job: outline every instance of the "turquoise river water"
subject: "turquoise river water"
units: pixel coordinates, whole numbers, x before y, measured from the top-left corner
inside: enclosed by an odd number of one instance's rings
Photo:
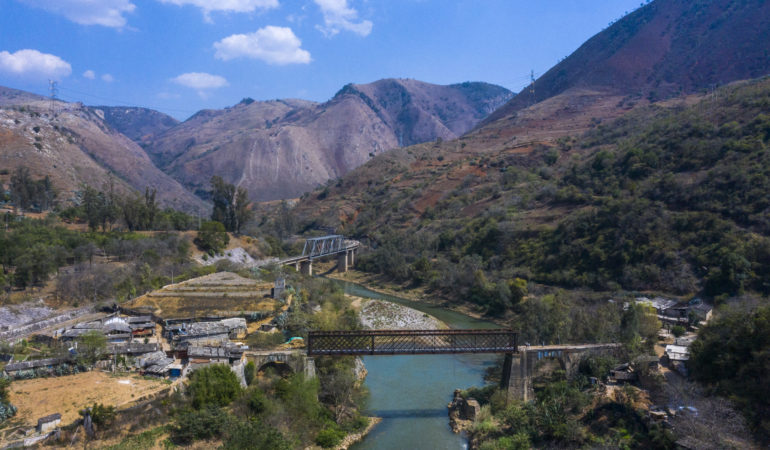
[[[462,435],[454,434],[449,427],[447,406],[450,401],[454,390],[483,385],[484,370],[495,362],[495,355],[400,355],[396,356],[367,356],[363,358],[368,373],[365,383],[371,393],[366,413],[384,418],[363,440],[353,446],[353,450],[388,449],[462,449],[467,447],[466,440]],[[434,316],[452,328],[465,329],[497,328],[497,325],[438,307],[375,292],[353,283],[335,280],[344,285],[346,293],[362,297],[389,301],[413,308]]]

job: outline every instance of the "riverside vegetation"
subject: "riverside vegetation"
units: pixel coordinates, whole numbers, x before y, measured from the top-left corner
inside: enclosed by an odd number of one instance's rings
[[[641,291],[673,295],[685,300],[698,296],[715,305],[716,321],[701,330],[691,366],[702,374],[693,376],[713,392],[736,400],[757,437],[767,443],[767,400],[760,377],[752,377],[753,370],[768,369],[766,357],[770,344],[762,335],[763,308],[770,293],[770,171],[770,77],[723,87],[710,94],[639,107],[607,125],[597,120],[592,130],[582,135],[531,145],[529,151],[491,153],[473,150],[473,138],[394,150],[302,200],[293,219],[276,218],[302,229],[340,224],[345,234],[363,237],[373,250],[360,254],[356,267],[405,286],[412,285],[455,304],[467,304],[521,332],[522,342],[539,343],[624,341],[631,355],[650,351],[656,337],[644,323],[646,313],[630,318],[622,306]],[[456,177],[467,173],[459,184],[426,205],[427,183]],[[559,439],[530,435],[528,443],[550,446]],[[744,341],[714,339],[738,333]],[[581,438],[571,444],[601,443]],[[709,360],[731,362],[720,365],[704,364]],[[633,441],[641,447],[649,436]],[[352,211],[340,218],[336,211]]]

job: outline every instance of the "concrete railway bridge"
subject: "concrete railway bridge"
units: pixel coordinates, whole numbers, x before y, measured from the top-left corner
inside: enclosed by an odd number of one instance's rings
[[[338,260],[338,271],[343,272],[347,272],[348,268],[353,266],[355,261],[355,254],[361,245],[359,241],[348,239],[341,235],[330,235],[326,236],[307,239],[304,245],[302,254],[300,255],[277,261],[279,265],[291,265],[295,267],[298,272],[312,276],[313,272],[312,264],[315,259],[336,256]]]

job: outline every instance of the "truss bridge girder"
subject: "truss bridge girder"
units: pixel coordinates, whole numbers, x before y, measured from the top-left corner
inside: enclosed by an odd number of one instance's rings
[[[311,331],[308,336],[307,351],[309,356],[334,355],[386,355],[409,354],[446,354],[469,353],[517,353],[517,333],[510,330],[363,330],[361,331]]]

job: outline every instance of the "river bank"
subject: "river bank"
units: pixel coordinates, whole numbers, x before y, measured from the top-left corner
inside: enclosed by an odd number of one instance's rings
[[[365,438],[368,433],[378,424],[383,420],[379,417],[368,417],[369,423],[365,429],[360,432],[352,434],[347,435],[339,445],[334,450],[347,450],[349,447]]]
[[[425,289],[421,287],[410,287],[405,284],[400,284],[384,279],[381,275],[366,273],[352,269],[345,273],[331,272],[324,275],[332,279],[354,283],[361,285],[372,291],[382,294],[402,298],[416,302],[425,303],[434,306],[443,308],[477,319],[496,323],[497,325],[504,326],[506,325],[497,319],[484,316],[483,311],[478,305],[467,302],[461,304],[453,303],[446,299],[427,293]]]
[[[412,308],[387,301],[372,299],[366,299],[361,297],[345,294],[353,300],[351,304],[358,312],[363,327],[367,329],[388,329],[403,330],[414,329],[431,330],[446,329],[450,328],[445,323],[430,315]]]

